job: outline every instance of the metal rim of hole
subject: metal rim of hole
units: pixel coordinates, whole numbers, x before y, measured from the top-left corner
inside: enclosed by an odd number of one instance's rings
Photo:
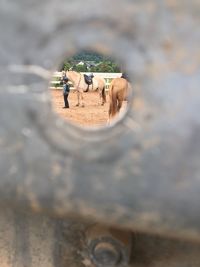
[[[109,138],[115,137],[119,135],[124,133],[124,127],[127,128],[125,120],[131,118],[131,104],[133,97],[133,93],[131,93],[130,98],[130,102],[127,107],[122,117],[110,125],[106,127],[90,128],[82,128],[67,122],[60,118],[53,111],[51,107],[51,114],[48,114],[49,118],[49,123],[44,125],[42,121],[40,122],[39,129],[43,136],[46,141],[55,149],[61,153],[66,155],[70,153],[74,153],[76,151],[81,151],[82,147],[93,143],[99,143],[104,140],[109,140]],[[95,29],[92,29],[88,34],[93,33],[94,39],[92,43],[88,44],[89,43],[79,45],[71,51],[78,50],[89,49],[94,50],[100,53],[102,52],[98,50],[99,39],[98,41],[99,35],[96,35]],[[112,52],[113,58],[122,59],[118,56],[116,47],[114,52],[112,43],[116,40],[109,40],[106,44],[108,51]],[[131,51],[132,45],[129,39],[126,40],[125,35],[119,37],[118,44],[119,47],[123,46],[124,41],[126,43],[125,46],[129,48],[129,51]],[[126,68],[128,75],[130,72],[131,58],[129,54],[129,57],[126,57],[124,61],[127,68]],[[100,146],[101,156],[106,154],[108,156],[109,153],[113,154],[112,149],[105,149],[104,146]],[[106,30],[106,23],[103,22],[103,26]],[[61,53],[60,58],[64,55],[67,53]],[[70,144],[66,140],[71,138]],[[88,155],[81,155],[86,159]],[[79,158],[82,153],[78,153]],[[77,43],[81,40],[76,39]],[[112,29],[107,29],[108,31],[112,31]],[[87,41],[87,32],[85,38]],[[76,26],[80,32],[78,25]],[[72,141],[75,146],[72,146]],[[56,135],[59,138],[55,138]],[[56,39],[54,37],[54,42]]]

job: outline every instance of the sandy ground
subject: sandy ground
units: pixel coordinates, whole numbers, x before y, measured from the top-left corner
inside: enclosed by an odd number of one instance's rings
[[[68,109],[63,109],[64,103],[63,97],[62,90],[56,89],[52,89],[51,91],[53,108],[55,112],[65,119],[75,124],[77,124],[83,126],[97,126],[106,125],[108,118],[108,106],[109,108],[108,99],[108,94],[107,97],[107,103],[103,106],[99,105],[99,97],[98,92],[90,92],[84,93],[84,97],[85,107],[77,107],[75,106],[77,102],[77,96],[75,92],[70,92],[69,99],[68,97],[69,101],[70,108]]]

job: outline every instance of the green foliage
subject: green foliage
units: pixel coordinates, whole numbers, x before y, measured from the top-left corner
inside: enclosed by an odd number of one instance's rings
[[[87,72],[88,70],[86,65],[85,64],[83,65],[77,65],[73,67],[73,69],[79,72]]]
[[[59,69],[59,71],[65,70],[66,71],[70,69],[72,65],[72,64],[69,60],[65,60],[61,65]]]
[[[118,66],[114,63],[110,61],[104,61],[100,63],[96,66],[91,68],[91,71],[94,72],[107,72],[109,73],[120,72],[120,70]]]
[[[78,53],[72,57],[72,60],[78,61],[82,61],[82,60],[86,61],[90,61],[101,62],[103,60],[103,56],[95,52],[89,51],[80,51],[82,52]]]
[[[121,71],[119,67],[112,59],[112,58],[104,56],[94,52],[87,51],[83,51],[79,53],[70,58],[66,59],[62,65],[61,66],[60,71],[63,70],[68,70],[73,67],[73,69],[79,72],[89,72],[87,71],[94,72],[109,72],[107,73],[121,72]],[[84,65],[76,65],[81,61],[85,63]],[[86,63],[89,65],[95,65],[91,67],[87,67]]]
[[[67,71],[68,70],[71,68],[71,64],[70,63],[66,61],[64,64],[64,66],[63,70]]]

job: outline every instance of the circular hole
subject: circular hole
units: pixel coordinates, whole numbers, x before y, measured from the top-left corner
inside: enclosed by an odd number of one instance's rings
[[[77,126],[86,129],[97,129],[107,126],[111,126],[123,119],[128,109],[127,101],[129,103],[131,92],[131,84],[127,73],[123,65],[121,64],[111,56],[100,54],[98,52],[90,50],[83,50],[66,57],[65,57],[54,72],[50,82],[50,92],[52,99],[52,103],[53,109],[60,117]]]

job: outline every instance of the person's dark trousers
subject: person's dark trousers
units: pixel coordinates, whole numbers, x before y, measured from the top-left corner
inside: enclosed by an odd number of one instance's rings
[[[65,94],[63,95],[64,97],[65,108],[69,108],[68,95],[69,94]]]

